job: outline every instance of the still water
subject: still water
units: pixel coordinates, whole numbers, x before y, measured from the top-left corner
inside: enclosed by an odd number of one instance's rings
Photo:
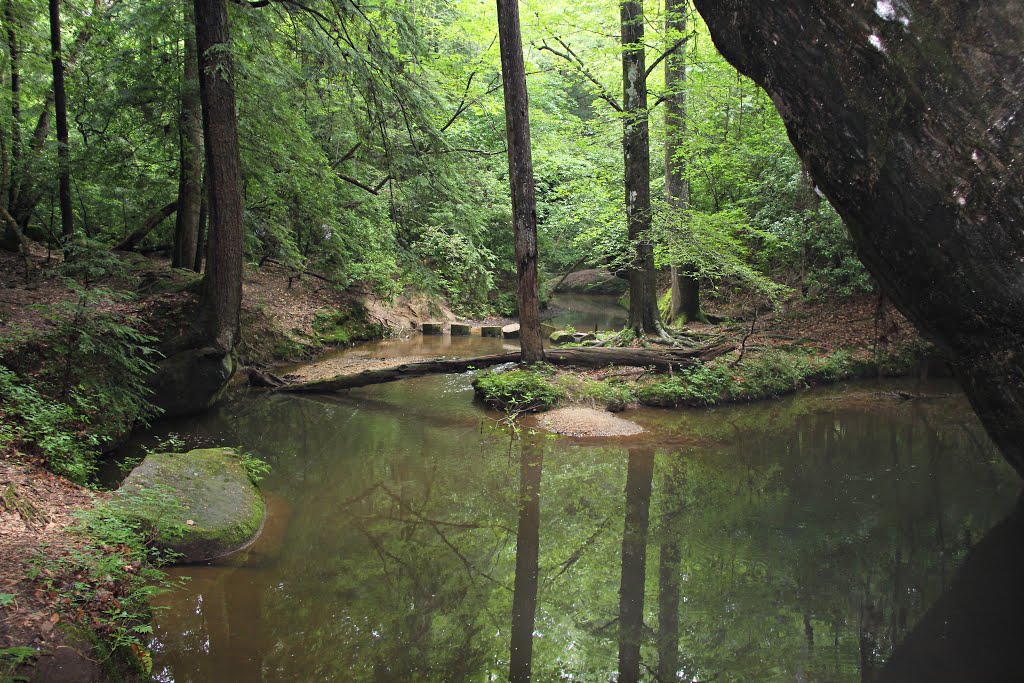
[[[552,295],[549,304],[554,314],[545,321],[560,329],[572,325],[577,331],[586,332],[601,330],[617,330],[623,328],[627,321],[627,310],[617,304],[618,297],[614,295],[581,294],[565,292]]]
[[[1012,516],[1020,482],[991,446],[963,398],[952,384],[867,383],[816,391],[780,401],[704,411],[635,410],[623,414],[647,429],[637,437],[590,440],[511,431],[473,401],[467,376],[434,376],[370,387],[328,397],[273,395],[241,397],[198,419],[169,424],[150,439],[174,431],[190,445],[238,445],[273,465],[263,484],[272,509],[264,534],[248,551],[215,565],[180,567],[174,574],[192,577],[183,590],[160,598],[152,654],[160,681],[501,681],[531,665],[533,681],[612,681],[623,660],[645,680],[726,681],[1023,680],[1009,657],[1016,655],[1024,533]],[[904,401],[894,389],[918,392],[927,397]],[[533,566],[536,570],[536,602],[528,596]],[[510,663],[510,641],[521,644]]]

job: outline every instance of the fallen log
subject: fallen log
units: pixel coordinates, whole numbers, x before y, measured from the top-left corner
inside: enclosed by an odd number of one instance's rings
[[[326,393],[432,374],[460,373],[472,369],[480,369],[508,363],[519,363],[521,356],[518,352],[465,358],[439,358],[337,376],[329,379],[290,383],[275,389],[275,391],[302,393]],[[649,367],[664,371],[689,367],[697,363],[709,361],[733,350],[736,346],[729,344],[721,344],[695,349],[677,349],[599,348],[595,347],[551,350],[545,351],[545,361],[555,365],[590,367],[621,366]]]

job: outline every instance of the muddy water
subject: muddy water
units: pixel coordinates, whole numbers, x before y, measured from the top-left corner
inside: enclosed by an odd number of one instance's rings
[[[473,402],[467,376],[437,376],[369,387],[336,397],[264,396],[238,399],[200,419],[168,425],[191,445],[238,444],[273,465],[264,485],[272,510],[266,533],[249,551],[216,565],[180,568],[175,574],[193,577],[183,590],[160,598],[152,651],[160,681],[507,681],[510,666],[532,665],[533,680],[610,681],[622,662],[652,681],[661,666],[665,681],[1017,680],[1015,616],[999,614],[1021,609],[1022,532],[1013,517],[992,530],[1014,507],[1019,482],[990,445],[962,397],[951,384],[857,384],[764,404],[692,412],[640,410],[623,413],[647,430],[637,437],[585,440],[509,431]],[[927,398],[902,401],[894,388],[925,393]],[[536,602],[529,598],[531,564],[536,565]],[[520,486],[540,492],[519,503]],[[513,603],[520,614],[513,634]]]

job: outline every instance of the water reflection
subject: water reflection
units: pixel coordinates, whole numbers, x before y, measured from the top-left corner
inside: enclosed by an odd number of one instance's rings
[[[1011,584],[1024,568],[1018,521],[985,534],[1016,501],[1018,480],[989,445],[964,401],[931,384],[932,400],[904,401],[876,389],[824,392],[775,403],[702,412],[640,411],[630,415],[648,429],[644,436],[613,442],[511,434],[470,402],[463,377],[412,379],[328,399],[285,397],[237,402],[199,421],[177,425],[194,443],[238,443],[275,465],[265,487],[286,504],[275,531],[228,566],[182,568],[194,581],[184,590],[161,600],[169,608],[157,616],[154,659],[164,681],[351,681],[574,680],[859,681],[940,680],[957,642],[975,649],[975,633],[1002,633],[984,653],[1011,655],[1013,613],[1024,607],[1024,590]],[[985,680],[1019,679],[1011,659],[972,669],[998,672]]]

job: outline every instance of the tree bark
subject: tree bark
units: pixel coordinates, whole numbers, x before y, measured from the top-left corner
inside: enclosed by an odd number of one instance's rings
[[[198,78],[199,63],[194,33],[186,29],[184,40],[184,60],[181,87],[181,109],[179,119],[180,164],[179,171],[178,204],[172,253],[172,267],[194,269],[199,241],[199,228],[203,187],[202,180],[203,154],[202,116]],[[185,0],[183,4],[186,28],[194,25],[194,11],[190,0]]]
[[[654,462],[654,452],[647,449],[630,449],[626,485],[626,512],[622,548],[619,614],[619,636],[618,683],[638,683],[640,679],[640,652],[643,636],[643,624],[646,578],[646,552],[649,524],[649,514]]]
[[[676,41],[684,39],[687,29],[687,3],[683,0],[665,0],[667,49],[672,50],[665,59],[665,123],[666,129],[665,152],[665,192],[667,204],[672,211],[682,213],[689,207],[689,186],[685,176],[685,164],[677,154],[677,149],[685,140],[687,132],[685,83],[686,79],[686,60],[684,49],[672,49]],[[678,320],[691,321],[699,318],[699,281],[692,264],[678,264],[671,267],[671,295],[668,321],[672,323]]]
[[[62,238],[66,252],[74,233],[74,219],[70,175],[69,132],[67,116],[67,101],[65,88],[64,67],[61,44],[60,0],[49,0],[50,39],[56,128],[58,145],[58,191],[62,230]]]
[[[119,243],[115,245],[114,250],[123,251],[128,251],[132,250],[154,229],[168,217],[178,209],[178,201],[175,200],[160,208],[146,219],[141,226],[126,237]]]
[[[197,48],[200,60],[199,76],[206,158],[209,221],[206,271],[203,282],[199,318],[202,331],[211,343],[226,353],[233,349],[239,338],[239,322],[242,288],[243,203],[235,99],[233,62],[231,57],[227,5],[226,0],[194,0]]]
[[[516,562],[511,629],[510,668],[509,683],[527,683],[531,680],[533,635],[536,611],[539,567],[540,490],[543,460],[543,441],[536,443],[523,442],[520,457],[519,511],[516,548]]]
[[[549,350],[546,355],[546,361],[553,364],[592,367],[618,366],[649,367],[664,371],[689,367],[698,362],[706,362],[725,354],[734,349],[734,345],[724,344],[693,350],[672,349],[660,350],[633,348],[586,348]],[[439,359],[414,362],[381,369],[358,372],[329,379],[294,383],[280,387],[281,392],[326,393],[432,374],[457,373],[521,360],[521,354],[517,352],[458,359]]]
[[[950,353],[962,384],[986,429],[1011,464],[1024,477],[1024,230],[1024,164],[1020,163],[1021,140],[1024,135],[1024,65],[1018,57],[1024,52],[1024,6],[1017,0],[995,0],[979,4],[907,0],[896,3],[850,3],[843,0],[794,0],[784,3],[755,0],[695,0],[725,58],[767,90],[786,123],[790,137],[816,183],[844,219],[863,262],[889,298],[918,328]]]
[[[623,83],[623,141],[626,215],[629,241],[633,254],[629,271],[629,289],[630,299],[628,325],[639,335],[660,333],[654,266],[653,247],[651,241],[649,120],[647,102],[643,7],[641,0],[627,0],[621,4],[621,16]]]
[[[11,149],[10,177],[8,183],[8,194],[3,199],[6,203],[8,210],[12,212],[17,200],[18,183],[13,181],[20,178],[22,155],[21,77],[21,52],[18,40],[18,24],[13,0],[5,0],[5,19],[10,67],[11,115]]]
[[[518,301],[522,357],[524,362],[538,362],[544,360],[543,341],[540,327],[539,308],[538,257],[535,192],[532,161],[528,99],[519,22],[518,0],[497,0],[500,51],[504,92],[510,180],[515,240],[515,252],[518,280]]]

